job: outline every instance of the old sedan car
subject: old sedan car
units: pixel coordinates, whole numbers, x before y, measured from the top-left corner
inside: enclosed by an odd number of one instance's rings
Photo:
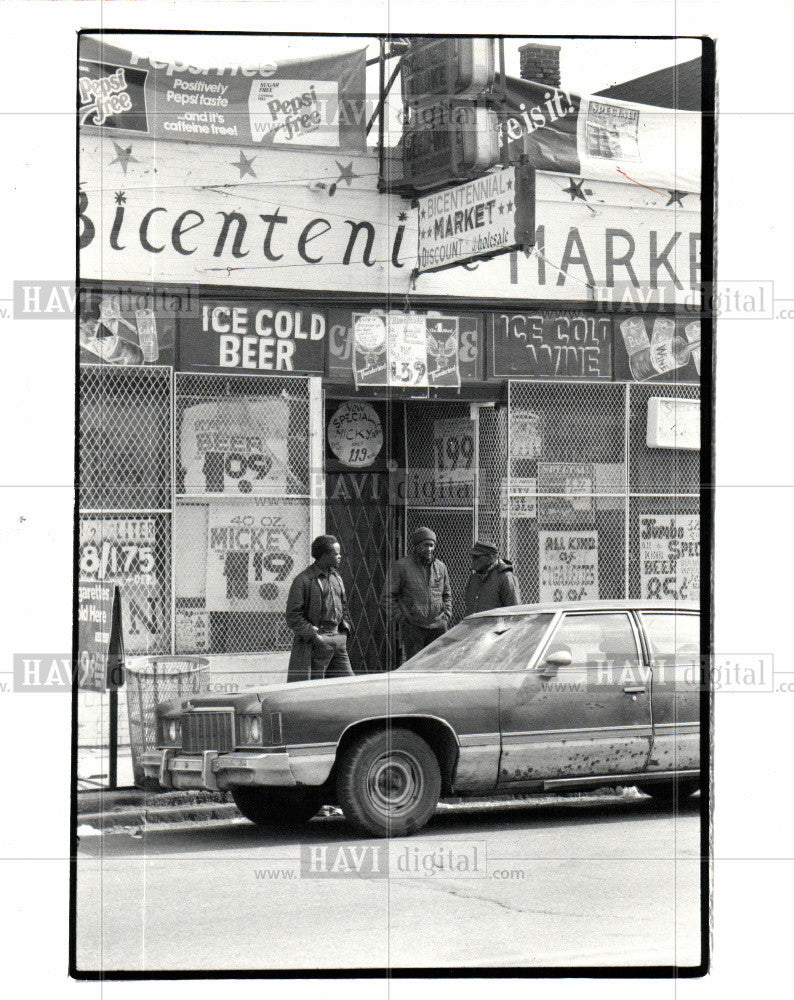
[[[394,672],[278,685],[228,696],[198,695],[158,706],[158,750],[143,755],[144,772],[165,787],[230,790],[242,814],[260,825],[278,826],[310,819],[322,804],[339,803],[348,819],[374,835],[399,836],[415,833],[431,818],[440,797],[585,788],[600,785],[633,785],[660,797],[692,794],[699,782],[700,630],[698,608],[655,601],[599,602],[564,605],[530,605],[476,614],[465,619]]]

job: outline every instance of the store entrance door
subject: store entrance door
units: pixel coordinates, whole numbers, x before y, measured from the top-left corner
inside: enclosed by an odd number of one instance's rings
[[[381,596],[390,562],[400,554],[399,548],[404,532],[404,510],[402,504],[389,502],[396,469],[404,466],[404,434],[401,407],[384,400],[375,401],[327,399],[325,409],[326,531],[339,539],[343,555],[341,573],[346,589],[353,633],[348,642],[351,664],[355,673],[370,673],[394,669],[397,665],[395,641],[389,639],[387,623],[381,607]]]

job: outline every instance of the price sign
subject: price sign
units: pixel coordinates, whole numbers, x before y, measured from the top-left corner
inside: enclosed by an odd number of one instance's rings
[[[345,464],[353,468],[365,468],[372,465],[382,449],[384,440],[381,421],[375,409],[369,404],[354,399],[343,403],[337,408],[328,423],[327,435],[329,446],[336,457]]]
[[[254,611],[283,612],[291,578],[309,562],[308,507],[305,502],[273,501],[262,500],[243,503],[211,503],[209,510],[206,604],[209,611]]]
[[[539,541],[539,602],[544,603],[555,603],[572,601],[595,600],[599,598],[598,559],[598,532],[573,531],[566,532],[540,531],[538,535]]]
[[[639,519],[641,576],[641,595],[643,599],[686,601],[699,601],[700,548],[699,515],[664,515],[641,515]]]

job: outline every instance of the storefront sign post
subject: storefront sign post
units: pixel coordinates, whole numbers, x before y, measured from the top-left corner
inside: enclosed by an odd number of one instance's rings
[[[83,579],[78,588],[78,688],[109,693],[109,763],[108,780],[110,789],[117,789],[118,773],[118,689],[124,682],[124,657],[120,590],[116,584]]]

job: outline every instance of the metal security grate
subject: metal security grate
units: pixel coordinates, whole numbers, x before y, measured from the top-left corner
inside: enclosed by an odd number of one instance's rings
[[[289,650],[293,638],[285,623],[286,598],[291,579],[310,562],[310,511],[309,382],[305,377],[256,379],[236,376],[177,374],[175,403],[176,507],[174,514],[175,580],[175,647],[177,652],[272,652]]]
[[[465,591],[471,569],[470,549],[474,536],[474,510],[477,464],[475,423],[472,419],[468,403],[444,402],[411,402],[405,404],[406,454],[406,552],[411,533],[415,528],[424,525],[437,533],[437,557],[447,565],[453,597],[453,624],[463,617]]]
[[[80,510],[169,510],[171,491],[171,378],[170,369],[162,367],[130,368],[106,364],[81,366],[79,373],[80,400],[78,481]]]
[[[509,386],[506,442],[501,414],[480,417],[480,450],[483,457],[480,520],[486,519],[493,496],[493,475],[486,471],[487,457],[505,446],[506,470],[499,494],[502,550],[512,554],[525,601],[554,602],[573,600],[636,598],[692,600],[699,599],[699,513],[700,451],[661,443],[648,444],[649,399],[696,400],[699,396],[698,385],[571,384],[512,381]],[[696,408],[689,413],[689,420],[697,420]]]
[[[512,381],[509,386],[508,427],[509,464],[503,509],[508,507],[506,548],[513,557],[525,602],[554,602],[622,597],[625,589],[625,518],[626,502],[625,425],[625,387],[618,385],[526,382]]]
[[[202,752],[206,750],[229,751],[235,748],[234,710],[225,711],[193,710],[182,717],[182,749],[189,752]]]
[[[691,384],[671,384],[647,383],[638,385],[628,385],[629,401],[629,442],[630,470],[629,483],[631,492],[639,493],[698,494],[700,482],[700,450],[677,447],[665,448],[650,448],[647,444],[649,401],[655,398],[663,400],[698,400],[700,395],[699,387]],[[674,420],[677,415],[674,409],[668,418]],[[695,420],[700,417],[696,410],[691,416]]]

